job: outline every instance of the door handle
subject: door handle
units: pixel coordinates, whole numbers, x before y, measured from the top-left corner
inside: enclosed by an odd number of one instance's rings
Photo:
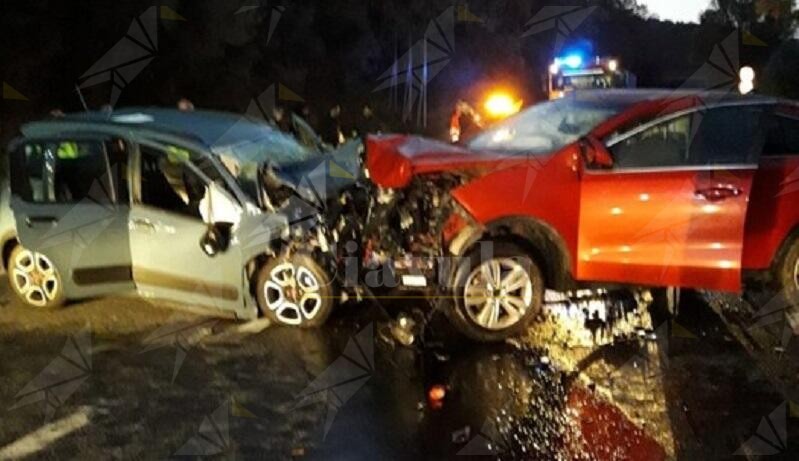
[[[58,223],[58,218],[51,216],[27,216],[24,221],[27,227],[32,227],[38,224],[45,224],[54,225]]]
[[[718,185],[706,188],[699,189],[695,191],[695,197],[700,200],[704,200],[712,202],[716,202],[740,196],[743,192],[742,189],[730,184],[723,185]]]

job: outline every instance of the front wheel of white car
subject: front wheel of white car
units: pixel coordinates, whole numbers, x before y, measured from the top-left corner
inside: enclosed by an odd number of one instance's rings
[[[256,283],[257,299],[260,310],[268,318],[281,325],[305,328],[319,327],[325,323],[335,305],[336,293],[331,279],[325,270],[310,256],[303,254],[295,254],[289,257],[274,258],[264,265],[258,273]]]
[[[18,245],[12,252],[9,259],[8,270],[9,281],[12,289],[19,299],[29,306],[40,308],[56,308],[62,306],[65,300],[62,281],[57,269],[50,259],[43,254],[26,249]]]

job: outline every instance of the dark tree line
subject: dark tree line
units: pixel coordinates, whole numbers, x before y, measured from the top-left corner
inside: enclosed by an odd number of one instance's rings
[[[158,20],[158,49],[153,60],[123,89],[117,105],[173,105],[182,96],[190,99],[199,107],[244,112],[251,101],[272,85],[281,84],[306,101],[285,101],[295,109],[307,106],[315,120],[323,121],[330,107],[340,103],[347,117],[354,118],[365,103],[373,107],[389,129],[442,133],[454,102],[459,98],[476,98],[491,85],[505,85],[516,89],[527,103],[539,100],[559,33],[557,28],[523,38],[528,21],[548,5],[574,5],[575,1],[499,0],[486,1],[466,0],[286,0],[282,3],[264,0],[166,0],[157,3],[180,16]],[[702,24],[677,24],[654,19],[634,0],[598,0],[585,2],[585,7],[598,7],[566,35],[566,41],[590,43],[595,54],[617,55],[638,76],[641,86],[682,86],[734,30],[742,31],[738,61],[754,66],[761,74],[761,89],[799,98],[795,76],[799,60],[799,50],[793,37],[796,14],[792,0],[717,0],[702,17]],[[74,86],[82,75],[124,35],[133,20],[154,3],[143,0],[6,1],[1,19],[3,34],[3,80],[29,100],[3,99],[2,141],[10,139],[22,121],[43,116],[56,107],[70,112],[82,108]],[[454,6],[453,46],[445,65],[426,87],[428,128],[420,127],[418,117],[403,121],[395,95],[404,88],[375,92],[380,76],[408,49],[424,36],[432,20]],[[95,109],[109,102],[110,85],[98,85],[84,90],[87,104]]]

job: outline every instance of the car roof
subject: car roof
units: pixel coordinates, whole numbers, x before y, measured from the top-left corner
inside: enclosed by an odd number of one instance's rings
[[[151,108],[140,108],[134,107],[112,111],[95,111],[67,114],[61,117],[30,123],[22,127],[22,132],[27,135],[45,133],[67,126],[71,129],[114,130],[122,129],[139,131],[144,137],[149,133],[162,134],[184,138],[190,141],[201,143],[213,151],[235,145],[275,136],[287,136],[275,127],[257,118],[229,113],[203,110],[189,111],[182,111],[175,109]]]
[[[793,104],[793,102],[759,94],[742,95],[735,91],[728,91],[693,89],[595,89],[593,90],[577,90],[569,94],[578,100],[603,105],[622,106],[632,106],[639,103],[662,101],[671,101],[697,99],[697,104],[720,103],[729,103],[744,102],[750,104],[771,104],[782,102]]]
[[[579,90],[569,94],[565,97],[573,97],[579,103],[587,103],[595,106],[612,108],[618,113],[599,125],[592,132],[597,138],[603,138],[632,123],[638,123],[684,111],[701,110],[714,107],[736,105],[763,105],[792,107],[799,111],[799,105],[794,101],[756,94],[742,95],[735,91],[727,91],[692,89],[600,89],[596,90]]]

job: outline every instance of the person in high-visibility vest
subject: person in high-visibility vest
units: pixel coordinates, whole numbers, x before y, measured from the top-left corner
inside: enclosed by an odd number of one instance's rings
[[[469,104],[463,100],[459,100],[456,104],[450,120],[450,142],[456,144],[470,137],[482,128],[483,124],[480,114]]]
[[[78,146],[76,142],[64,142],[60,143],[56,153],[58,159],[76,159],[79,155],[79,151]]]
[[[190,152],[185,149],[169,145],[171,146],[167,146],[167,158],[169,162],[175,164],[179,164],[187,162],[190,160]]]

